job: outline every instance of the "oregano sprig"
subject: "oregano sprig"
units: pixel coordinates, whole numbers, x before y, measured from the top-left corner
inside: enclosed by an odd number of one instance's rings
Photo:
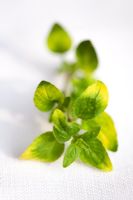
[[[42,134],[34,140],[32,144],[27,148],[21,156],[22,159],[32,159],[45,162],[52,162],[58,159],[63,154],[66,141],[68,145],[66,148],[63,161],[63,167],[67,167],[78,159],[85,164],[95,167],[104,171],[108,171],[112,170],[112,164],[107,151],[108,150],[115,152],[118,147],[117,134],[114,123],[110,115],[105,110],[108,104],[108,90],[105,84],[101,81],[96,79],[93,73],[98,66],[98,57],[95,48],[90,40],[85,40],[78,44],[75,51],[75,59],[72,63],[68,60],[62,61],[59,65],[58,72],[66,74],[66,78],[64,90],[60,91],[55,85],[47,81],[41,81],[35,90],[34,99],[34,104],[40,111],[45,112],[50,111],[49,122],[53,124],[53,128],[52,130]],[[68,33],[61,25],[56,23],[52,27],[47,38],[47,44],[50,51],[56,54],[62,55],[69,51],[72,46],[72,39]]]

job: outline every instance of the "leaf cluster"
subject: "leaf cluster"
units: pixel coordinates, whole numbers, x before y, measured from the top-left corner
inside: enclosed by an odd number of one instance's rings
[[[86,40],[79,43],[74,51],[75,55],[75,60],[72,62],[64,60],[59,66],[59,72],[66,74],[66,81],[64,91],[62,91],[48,81],[41,81],[35,90],[34,101],[35,106],[41,111],[50,113],[49,121],[53,124],[53,130],[42,134],[33,141],[31,145],[27,148],[21,156],[22,159],[31,159],[46,162],[52,162],[56,160],[65,152],[63,162],[63,167],[67,167],[78,159],[85,164],[95,167],[104,171],[108,171],[112,170],[112,164],[107,151],[108,150],[115,152],[118,146],[117,135],[114,123],[110,115],[105,110],[108,104],[109,97],[106,85],[101,81],[95,79],[94,72],[98,66],[98,57],[95,48],[90,40]],[[56,54],[63,55],[71,49],[72,45],[72,40],[68,32],[59,24],[54,24],[48,34],[47,41],[47,45],[50,51]],[[68,144],[65,151],[65,146],[66,141]],[[69,92],[68,89],[68,84],[69,86]]]

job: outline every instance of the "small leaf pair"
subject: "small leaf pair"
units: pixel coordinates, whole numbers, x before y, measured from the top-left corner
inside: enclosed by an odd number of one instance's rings
[[[77,134],[80,129],[78,124],[74,122],[67,122],[66,116],[64,114],[61,110],[57,109],[56,109],[53,114],[52,116],[52,120],[54,124],[53,132],[56,139],[59,143],[63,143],[69,140],[70,140],[70,138],[76,134]]]
[[[95,129],[93,131],[87,132],[78,137],[76,141],[69,146],[65,154],[64,159],[63,166],[66,167],[79,158],[80,160],[86,164],[88,164],[100,169],[104,171],[108,171],[112,170],[112,165],[108,155],[106,151],[101,142],[97,139],[97,135],[99,134],[99,128]]]
[[[98,64],[98,59],[97,54],[90,40],[87,40],[82,42],[77,46],[75,54],[76,56],[76,63],[70,63],[64,62],[60,70],[61,71],[65,71],[63,70],[70,71],[75,71],[76,68],[77,70],[77,66],[81,69],[86,71],[87,72],[91,72],[95,70],[97,68]],[[62,54],[62,53],[66,53],[71,48],[72,44],[72,40],[70,36],[66,30],[60,25],[56,23],[56,24],[53,25],[48,35],[47,42],[49,50],[55,53]]]

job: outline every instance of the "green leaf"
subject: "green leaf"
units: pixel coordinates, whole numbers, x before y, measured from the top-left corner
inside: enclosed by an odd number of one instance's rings
[[[79,154],[79,148],[75,145],[77,144],[72,143],[74,144],[70,144],[67,149],[65,153],[63,163],[63,167],[67,167],[71,164],[78,158]]]
[[[105,85],[101,81],[97,81],[97,82],[88,87],[76,100],[73,106],[73,115],[82,119],[89,119],[93,118],[99,114],[104,111],[108,103],[108,91]]]
[[[63,53],[67,51],[71,48],[72,42],[72,41],[69,35],[65,29],[60,25],[58,24],[54,24],[51,29],[48,35],[47,41],[48,47],[52,52],[57,53]]]
[[[64,99],[64,97],[62,93],[61,93],[59,89],[58,89],[52,84],[46,81],[41,81],[36,90],[34,96],[34,103],[36,107],[40,110],[45,112],[50,110],[57,102],[62,103]]]
[[[97,68],[98,64],[98,58],[95,50],[91,42],[92,41],[86,40],[88,41],[84,41],[79,44],[76,50],[77,61],[80,67],[81,68],[86,70],[87,71],[91,72],[95,70]]]
[[[20,158],[22,159],[31,160],[36,160],[44,162],[52,162],[56,160],[60,157],[64,150],[64,144],[59,144],[55,139],[52,132],[47,132],[43,134],[42,134],[33,141],[33,142],[26,150],[21,156]]]
[[[78,124],[74,122],[67,122],[66,116],[64,114],[61,110],[57,109],[56,109],[53,114],[52,116],[52,120],[54,124],[54,135],[58,142],[63,143],[67,141],[71,138],[71,136],[75,135],[80,129]]]
[[[82,123],[82,128],[86,130],[90,130],[94,127],[100,126],[101,128],[101,130],[98,136],[98,139],[103,143],[104,147],[110,150],[115,152],[116,150],[117,152],[118,146],[117,134],[116,129],[114,123],[110,115],[105,112],[102,113],[95,118],[93,119],[88,120],[84,120]]]
[[[112,169],[112,165],[108,155],[105,149],[102,144],[97,138],[93,137],[92,136],[89,140],[84,138],[80,138],[77,140],[77,144],[81,149],[80,155],[79,156],[81,161],[85,163],[86,164],[91,165],[95,167],[104,171],[111,171]]]

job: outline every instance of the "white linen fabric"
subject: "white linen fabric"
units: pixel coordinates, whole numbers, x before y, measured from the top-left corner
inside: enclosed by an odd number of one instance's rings
[[[133,16],[132,11],[133,5],[132,1],[128,0],[99,1],[95,0],[91,1],[85,0],[64,1],[60,0],[52,1],[39,0],[19,1],[0,0],[0,99],[0,200],[7,200],[88,200],[133,200],[133,124],[132,120],[133,106],[133,96],[132,92],[133,80],[132,76],[133,72],[133,63],[132,59],[133,45]],[[66,169],[62,169],[62,157],[54,163],[48,164],[30,161],[26,161],[18,160],[19,156],[32,141],[36,137],[47,130],[51,130],[51,126],[47,122],[47,114],[39,112],[33,105],[33,97],[34,91],[38,83],[42,80],[51,81],[62,89],[64,77],[56,75],[55,70],[60,61],[60,57],[48,53],[43,41],[50,26],[55,20],[64,24],[73,35],[75,46],[79,40],[90,38],[92,40],[98,52],[100,63],[99,69],[96,73],[96,77],[104,82],[108,86],[110,95],[110,101],[107,110],[113,117],[118,131],[119,145],[119,149],[117,153],[109,153],[114,167],[113,172],[105,173],[77,162]],[[73,53],[66,55],[69,59],[73,58]]]

